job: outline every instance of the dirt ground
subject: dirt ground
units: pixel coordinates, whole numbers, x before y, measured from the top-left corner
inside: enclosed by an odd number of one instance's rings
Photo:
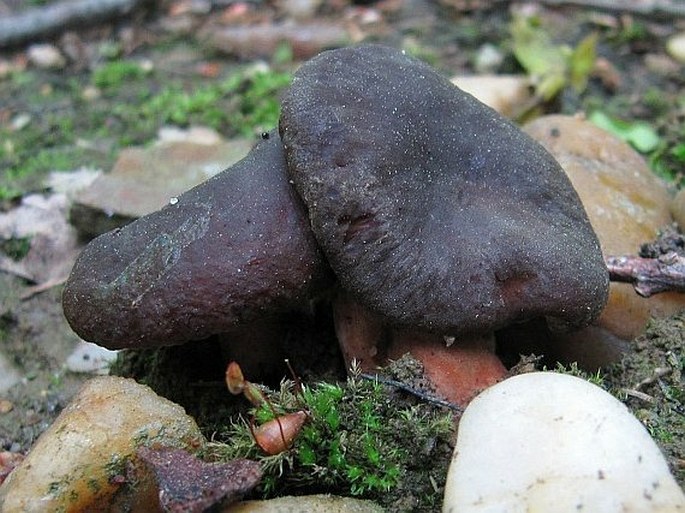
[[[19,112],[30,111],[34,121],[25,138],[15,139],[28,147],[0,153],[0,185],[11,191],[0,199],[0,208],[5,212],[17,205],[22,195],[43,190],[42,181],[55,162],[20,170],[20,161],[44,149],[51,155],[60,154],[62,170],[76,169],[82,165],[108,168],[124,145],[148,143],[159,126],[133,123],[134,118],[118,107],[144,90],[159,91],[166,80],[181,79],[186,88],[200,88],[255,57],[219,53],[194,39],[195,30],[211,16],[226,15],[233,5],[248,5],[264,23],[289,19],[280,2],[151,2],[145,9],[119,20],[72,32],[83,51],[58,70],[29,68],[30,82],[25,83],[0,76],[0,126],[8,126]],[[684,135],[683,65],[674,72],[664,55],[664,41],[678,31],[685,31],[685,19],[589,9],[577,6],[547,7],[534,3],[471,1],[389,0],[354,4],[341,0],[324,3],[314,20],[345,20],[343,25],[360,31],[365,39],[408,48],[450,75],[475,72],[477,59],[486,43],[501,49],[502,60],[493,70],[499,74],[523,71],[506,47],[512,13],[531,9],[558,44],[574,45],[592,30],[599,34],[597,51],[605,70],[591,76],[586,90],[579,92],[567,86],[553,101],[541,103],[541,110],[569,113],[599,105],[628,119],[649,122],[669,145]],[[27,299],[20,297],[30,283],[20,277],[0,272],[0,348],[20,370],[25,379],[0,398],[8,402],[10,411],[0,412],[0,450],[26,452],[88,376],[68,372],[63,364],[78,340],[62,316],[59,285]],[[604,386],[622,398],[645,424],[664,451],[681,485],[685,482],[685,395],[683,387],[685,316],[653,323],[644,335],[634,342],[634,352],[614,367],[602,370]],[[92,84],[92,73],[103,60],[108,47],[116,48],[117,55],[151,63],[156,72],[139,78],[128,87],[110,90],[92,104],[78,97]],[[317,353],[300,351],[302,379],[341,378],[342,362],[334,348]],[[183,383],[220,382],[222,369],[190,369],[178,363],[191,361],[188,352],[216,351],[216,348],[172,348],[167,354],[179,356],[168,372]],[[218,409],[197,398],[198,386],[180,392],[157,382],[159,388],[204,420],[207,433],[212,431]],[[677,185],[685,168],[676,159],[653,152],[649,157],[660,164],[659,170]],[[26,60],[27,43],[0,51],[1,62],[14,65]],[[145,359],[136,355],[119,371],[152,379]],[[0,1],[0,12],[18,12],[29,5],[49,2]],[[220,121],[217,129],[227,138],[238,135],[242,129]],[[64,49],[73,39],[60,34],[47,40]],[[98,130],[93,144],[78,146],[83,134]],[[55,131],[69,129],[75,134],[71,141],[59,139]],[[322,334],[308,331],[297,335],[310,342]],[[359,19],[374,15],[377,21],[364,24]],[[323,338],[332,340],[332,331],[326,327]],[[60,115],[60,124],[49,116],[50,112]],[[167,371],[163,366],[153,371],[162,376]],[[196,123],[195,112],[184,123]],[[247,131],[263,129],[255,122]],[[288,66],[299,60],[291,56]]]

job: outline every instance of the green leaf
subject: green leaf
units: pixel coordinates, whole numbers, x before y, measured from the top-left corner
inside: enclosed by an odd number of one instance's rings
[[[634,148],[642,153],[647,153],[656,149],[662,140],[652,126],[647,123],[640,121],[630,122],[615,118],[610,117],[605,113],[601,111],[595,111],[589,116],[589,120],[601,128],[613,134],[632,145]]]
[[[528,74],[537,79],[538,83],[537,91],[545,100],[549,100],[561,90],[565,83],[565,72],[567,57],[563,48],[553,43],[548,33],[537,25],[534,18],[518,16],[513,19],[510,29],[513,40],[513,52],[515,57]]]
[[[596,56],[596,49],[598,38],[597,33],[592,33],[581,40],[573,51],[569,59],[570,71],[570,82],[573,88],[579,93],[583,91],[587,84],[588,78],[594,67]]]
[[[685,143],[678,143],[671,151],[672,155],[679,161],[685,163]]]

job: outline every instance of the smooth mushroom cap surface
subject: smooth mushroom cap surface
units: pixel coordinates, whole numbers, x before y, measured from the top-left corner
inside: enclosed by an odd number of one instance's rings
[[[261,142],[240,162],[182,195],[161,210],[143,217],[124,227],[104,234],[90,242],[77,260],[63,292],[63,308],[70,325],[82,338],[112,348],[171,345],[205,338],[265,313],[294,309],[328,284],[330,272],[314,239],[301,201],[288,182],[282,145],[277,133],[273,132],[268,139]]]
[[[359,301],[396,324],[452,334],[492,330],[515,321],[544,317],[557,328],[581,327],[595,318],[606,304],[608,277],[597,239],[574,189],[558,163],[537,143],[496,112],[459,89],[427,65],[397,50],[373,44],[325,52],[301,66],[283,100],[279,129],[284,144],[289,173],[308,210],[313,231],[340,283]]]

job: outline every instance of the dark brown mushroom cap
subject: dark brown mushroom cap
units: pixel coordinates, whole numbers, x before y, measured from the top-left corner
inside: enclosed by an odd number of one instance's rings
[[[360,301],[395,324],[417,326],[444,333],[489,331],[517,320],[545,317],[565,327],[585,325],[598,315],[607,299],[608,277],[597,240],[578,197],[560,166],[542,147],[500,115],[456,87],[429,66],[394,49],[369,45],[326,52],[301,66],[283,102],[280,129],[291,178],[308,209],[313,230],[343,288],[347,289]]]
[[[120,229],[105,234],[91,241],[77,260],[63,292],[64,312],[72,328],[83,338],[111,348],[170,345],[205,338],[265,312],[293,309],[325,285],[329,272],[312,234],[301,202],[288,182],[282,146],[278,134],[272,133],[269,139],[260,143],[247,157],[232,167],[180,196],[177,201]]]

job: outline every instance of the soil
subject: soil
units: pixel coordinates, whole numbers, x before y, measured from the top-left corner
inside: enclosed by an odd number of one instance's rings
[[[182,22],[197,28],[209,13],[170,14],[193,2],[167,1],[116,21],[48,39],[64,50],[75,37],[81,52],[70,58],[62,70],[30,69],[23,75],[27,83],[0,76],[0,127],[9,126],[18,113],[29,112],[34,122],[17,141],[28,146],[0,152],[0,187],[14,192],[3,195],[0,205],[5,210],[17,204],[22,194],[44,190],[43,179],[50,168],[75,169],[83,165],[108,168],[122,146],[149,143],[159,125],[137,124],[123,106],[142,91],[161,91],[165,82],[181,78],[185,88],[202,88],[216,79],[216,71],[197,72],[198,64],[213,64],[221,75],[247,64],[239,56],[218,54],[192,37],[193,31],[169,27]],[[366,39],[409,48],[451,75],[474,72],[476,57],[486,42],[500,49],[503,59],[493,70],[498,73],[522,72],[507,46],[508,25],[513,11],[532,10],[557,43],[573,45],[593,30],[599,34],[598,52],[605,71],[591,75],[587,90],[580,93],[567,86],[554,101],[541,104],[542,109],[571,113],[596,106],[630,120],[645,120],[653,125],[669,148],[682,139],[684,70],[664,55],[664,39],[685,28],[685,20],[646,17],[565,6],[555,8],[505,2],[388,0],[374,4],[382,21],[364,25],[357,20],[370,10],[338,0],[321,7],[321,18],[339,19],[344,12],[368,34]],[[29,284],[22,278],[0,272],[0,349],[24,374],[22,382],[0,397],[9,401],[14,408],[0,415],[0,449],[26,453],[87,377],[65,371],[64,361],[78,340],[62,317],[59,286],[24,300],[20,296]],[[664,451],[680,484],[685,484],[685,446],[683,385],[685,317],[681,315],[652,323],[646,333],[634,342],[634,351],[613,368],[603,369],[605,387],[620,396],[647,426]],[[136,376],[188,408],[210,435],[236,403],[225,395],[222,366],[211,362],[226,361],[219,340],[198,344],[129,354],[115,372]],[[285,350],[303,380],[340,379],[345,375],[325,308],[299,330],[284,337]],[[109,48],[119,56],[151,62],[155,73],[138,77],[127,88],[113,89],[92,101],[82,100],[92,84],[92,71],[104,60]],[[650,154],[656,168],[677,184],[685,167],[666,151]],[[265,20],[286,18],[277,2],[249,1]],[[0,63],[25,63],[27,46],[0,50]],[[43,151],[45,155],[63,160],[21,169],[21,162]],[[0,1],[0,11],[16,11],[41,2]],[[216,16],[241,2],[204,2]],[[228,139],[241,133],[240,128],[221,121],[218,128]],[[73,131],[72,139],[59,139],[57,131]],[[275,386],[279,378],[266,375],[260,379]],[[263,128],[256,124],[252,128],[257,135]],[[206,362],[202,368],[187,362]],[[183,123],[196,122],[192,116]]]

